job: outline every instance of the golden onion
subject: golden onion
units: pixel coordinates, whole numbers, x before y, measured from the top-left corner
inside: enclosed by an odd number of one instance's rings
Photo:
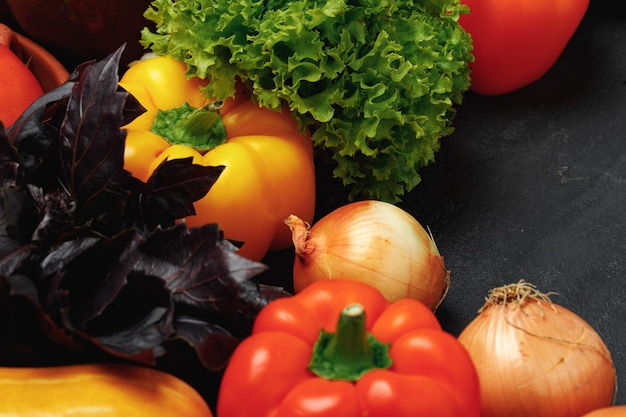
[[[616,387],[616,373],[609,351],[596,331],[587,322],[571,311],[550,301],[549,294],[539,292],[533,284],[523,281],[491,290],[487,299],[479,314],[461,333],[458,338],[468,351],[473,360],[479,374],[482,402],[482,417],[578,417],[595,409],[611,405]]]
[[[316,280],[340,278],[365,282],[377,288],[392,302],[402,298],[415,298],[434,310],[441,303],[449,287],[449,273],[432,237],[413,216],[399,207],[389,203],[373,200],[364,200],[343,205],[325,216],[311,227],[296,216],[290,216],[284,221],[291,229],[296,254],[293,272],[294,289],[297,293]]]

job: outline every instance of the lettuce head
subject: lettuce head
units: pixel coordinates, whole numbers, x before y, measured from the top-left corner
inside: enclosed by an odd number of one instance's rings
[[[397,202],[420,182],[419,169],[433,161],[441,139],[453,131],[453,118],[470,83],[469,63],[473,60],[471,36],[458,24],[459,15],[469,10],[457,0],[153,0],[144,17],[155,23],[155,29],[142,31],[142,44],[158,55],[168,55],[186,62],[189,74],[210,79],[207,94],[220,100],[233,96],[238,82],[243,82],[260,105],[278,110],[285,102],[302,127],[310,130],[316,149],[333,163],[333,173],[350,191],[351,199],[369,198]]]

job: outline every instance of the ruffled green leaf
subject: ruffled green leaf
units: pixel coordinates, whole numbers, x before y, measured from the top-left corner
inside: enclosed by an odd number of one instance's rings
[[[168,55],[186,62],[190,74],[210,78],[207,94],[220,99],[234,96],[236,81],[245,82],[260,105],[276,109],[286,102],[302,127],[308,127],[317,148],[330,155],[336,164],[333,174],[351,188],[350,198],[374,198],[395,202],[420,182],[419,169],[433,161],[441,138],[451,133],[455,112],[470,84],[469,62],[473,61],[471,37],[458,24],[458,16],[469,11],[459,0],[402,1],[338,0],[319,2],[307,0],[240,0],[235,2],[223,0],[154,0],[144,16],[156,23],[156,31],[143,30],[142,43],[160,55]]]

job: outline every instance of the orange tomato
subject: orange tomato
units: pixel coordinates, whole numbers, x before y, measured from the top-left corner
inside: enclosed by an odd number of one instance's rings
[[[42,88],[38,81],[28,68],[7,46],[0,44],[0,96],[1,100],[0,107],[0,120],[5,127],[10,126],[24,111],[29,106],[44,93]]]

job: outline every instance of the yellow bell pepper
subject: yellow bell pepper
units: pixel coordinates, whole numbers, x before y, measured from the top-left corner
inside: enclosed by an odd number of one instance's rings
[[[286,108],[281,112],[259,107],[244,91],[226,100],[222,106],[207,99],[200,87],[207,85],[205,80],[187,77],[185,64],[168,57],[153,57],[136,62],[123,74],[120,84],[146,108],[146,112],[125,126],[127,133],[124,160],[125,168],[140,180],[147,181],[156,167],[164,160],[191,157],[195,163],[207,166],[225,166],[224,170],[206,196],[193,204],[197,214],[184,219],[190,226],[211,223],[218,223],[226,238],[243,244],[237,253],[253,260],[261,260],[269,250],[285,249],[292,244],[289,228],[285,226],[284,219],[291,214],[295,214],[307,221],[312,222],[315,208],[315,174],[313,158],[313,144],[309,136],[302,133]]]

